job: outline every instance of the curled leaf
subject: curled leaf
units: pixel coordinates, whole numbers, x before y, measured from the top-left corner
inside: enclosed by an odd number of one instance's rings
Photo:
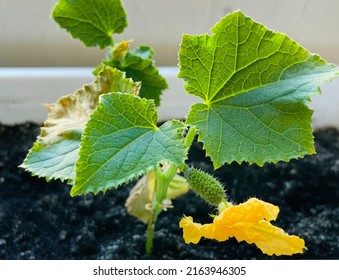
[[[124,73],[116,69],[106,66],[98,74],[94,83],[86,85],[72,94],[62,97],[56,103],[44,105],[48,111],[48,117],[41,131],[41,134],[38,139],[39,144],[44,145],[49,145],[58,142],[63,139],[68,138],[71,134],[75,135],[79,135],[84,128],[89,119],[90,113],[91,115],[98,103],[99,97],[102,94],[112,92],[121,92],[136,95],[138,94],[141,84],[139,83],[135,83],[130,79],[126,79]]]

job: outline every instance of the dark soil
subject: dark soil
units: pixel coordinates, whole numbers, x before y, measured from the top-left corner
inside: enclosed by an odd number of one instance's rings
[[[39,132],[38,125],[28,123],[23,125],[9,126],[0,126],[0,259],[149,259],[144,253],[145,225],[128,215],[123,205],[132,185],[127,185],[97,196],[90,195],[73,198],[69,196],[70,187],[58,181],[46,182],[18,168]],[[288,233],[297,235],[305,239],[308,250],[303,254],[294,255],[290,257],[273,257],[273,259],[339,259],[339,209],[338,205],[339,191],[339,132],[332,128],[315,132],[317,155],[307,157],[287,163],[268,164],[261,168],[245,164],[225,166],[216,171],[215,175],[223,181],[232,200],[238,203],[242,202],[253,196],[280,206],[280,214],[275,224],[285,229]],[[211,240],[203,240],[197,245],[188,245],[184,243],[178,223],[183,214],[192,216],[198,221],[203,222],[210,221],[208,214],[214,212],[201,199],[190,193],[174,200],[174,208],[159,216],[154,238],[155,248],[152,259],[271,259],[254,246],[244,242],[238,243],[233,239],[221,243]],[[213,172],[211,163],[205,159],[200,145],[195,143],[190,152],[190,160],[194,165],[207,171]]]

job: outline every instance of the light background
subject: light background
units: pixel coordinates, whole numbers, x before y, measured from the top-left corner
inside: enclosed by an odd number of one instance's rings
[[[134,39],[134,46],[145,44],[152,46],[155,50],[155,58],[158,66],[176,66],[180,41],[183,33],[196,34],[206,33],[222,16],[229,12],[240,9],[255,20],[263,23],[270,28],[287,34],[310,51],[317,53],[330,62],[339,64],[339,0],[211,0],[122,0],[128,15],[129,26],[125,31],[123,35],[115,36],[116,41],[123,39]],[[85,49],[82,44],[76,40],[72,40],[69,34],[62,30],[58,26],[50,17],[51,11],[58,0],[0,0],[0,67],[70,66],[96,66],[106,54],[96,48]]]
[[[160,121],[172,118],[185,118],[189,105],[196,101],[194,96],[185,94],[182,80],[177,78],[177,54],[183,33],[194,34],[206,33],[225,14],[239,9],[255,20],[264,23],[267,27],[287,34],[311,52],[318,53],[329,62],[339,64],[339,0],[137,0],[122,0],[128,15],[129,26],[122,35],[116,36],[114,41],[134,39],[133,47],[144,44],[152,46],[155,50],[156,63],[169,84],[169,89],[163,95],[159,115]],[[58,0],[0,0],[0,122],[11,124],[27,121],[42,122],[46,119],[47,113],[41,103],[53,103],[62,96],[73,92],[84,84],[94,81],[90,71],[98,65],[105,56],[105,51],[101,51],[96,48],[84,48],[81,42],[74,40],[50,18],[51,11]],[[311,107],[315,110],[313,126],[320,127],[329,125],[339,127],[339,78],[322,88],[324,94],[313,97]],[[65,67],[89,67],[87,68],[63,68]]]

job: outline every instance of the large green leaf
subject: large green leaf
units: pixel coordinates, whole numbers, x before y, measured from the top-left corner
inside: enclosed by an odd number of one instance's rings
[[[119,57],[114,56],[114,50],[111,58],[103,61],[103,65],[107,65],[118,69],[125,72],[127,77],[131,78],[135,81],[139,81],[142,82],[142,86],[140,90],[140,97],[149,99],[153,99],[156,105],[159,106],[160,104],[160,97],[163,91],[169,87],[164,77],[160,75],[158,70],[155,65],[153,59],[153,50],[146,46],[141,46],[134,51],[126,50],[124,54]],[[99,66],[94,73],[99,70],[104,66]],[[117,47],[118,49],[121,44],[123,44],[127,42],[122,42]]]
[[[140,83],[135,83],[130,79],[126,79],[124,73],[110,67],[104,67],[98,74],[95,81],[91,84],[85,86],[74,93],[60,98],[56,103],[47,105],[48,113],[48,117],[35,144],[28,154],[21,167],[40,177],[44,177],[48,180],[52,179],[73,180],[75,176],[75,163],[78,158],[78,154],[81,137],[85,126],[91,114],[97,105],[100,95],[104,93],[113,92],[124,92],[133,95],[138,94]]]
[[[187,118],[187,123],[198,128],[199,140],[203,142],[207,155],[211,157],[215,167],[234,161],[240,162],[245,161],[262,165],[266,162],[275,162],[295,158],[314,153],[311,123],[312,111],[307,106],[311,96],[320,92],[319,86],[330,80],[338,74],[338,67],[328,64],[318,56],[311,54],[284,34],[271,31],[264,26],[255,22],[238,11],[225,17],[211,29],[211,36],[206,34],[199,36],[184,35],[179,54],[180,60],[180,70],[179,77],[184,78],[187,83],[185,87],[188,93],[198,96],[204,100],[204,104],[194,104],[191,108]]]
[[[168,121],[159,128],[156,126],[157,118],[157,111],[152,101],[135,96],[117,93],[101,95],[101,101],[92,115],[85,129],[79,153],[80,157],[76,164],[76,173],[75,184],[71,191],[71,195],[78,195],[90,192],[97,193],[101,191],[105,192],[109,188],[116,187],[157,167],[160,163],[171,162],[178,166],[182,164],[186,158],[187,151],[182,134],[185,125],[178,121]]]
[[[61,28],[65,28],[74,38],[78,38],[87,46],[100,46],[100,48],[104,48],[108,46],[112,46],[114,43],[112,37],[113,33],[122,33],[127,24],[126,18],[126,14],[123,8],[120,0],[60,0],[53,10],[52,15],[55,21],[59,24]]]

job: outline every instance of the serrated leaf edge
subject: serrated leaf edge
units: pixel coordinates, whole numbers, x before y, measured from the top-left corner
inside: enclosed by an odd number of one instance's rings
[[[40,148],[35,146],[40,146],[42,150],[45,147],[43,146],[37,142],[35,142],[32,148],[28,151],[27,155],[22,163],[18,167],[23,169],[28,172],[31,173],[32,176],[36,176],[36,177],[45,179],[48,183],[49,182],[53,180],[58,180],[58,179],[62,182],[68,182],[69,185],[73,181],[72,179],[68,177],[64,177],[54,176],[55,173],[51,174],[48,174],[44,175],[45,173],[38,172],[34,172],[32,169],[31,170],[27,164],[28,161],[33,152],[35,152],[34,149]]]
[[[129,175],[121,179],[116,181],[115,185],[108,185],[107,182],[105,187],[99,190],[87,189],[84,191],[79,192],[79,190],[83,188],[82,187],[76,188],[73,184],[70,195],[73,196],[82,195],[87,194],[92,192],[96,195],[100,192],[104,193],[108,190],[114,188],[116,189],[125,183],[127,184],[132,181],[132,180],[137,179],[141,176],[148,173],[150,171],[154,170],[161,164],[167,163],[171,163],[176,164],[171,161],[172,160],[166,159],[161,159],[163,160],[159,161],[154,165],[150,165],[142,170],[139,171]],[[170,120],[163,124],[163,125],[171,123],[179,123],[183,125],[186,125],[182,122],[174,119],[175,120]],[[183,159],[182,163],[184,163],[187,158],[187,155],[188,149],[186,146],[185,151],[186,157]],[[177,134],[182,133],[181,128],[177,128]],[[185,139],[183,136],[182,142],[184,146],[185,144]],[[144,135],[148,133],[154,131],[150,131],[144,134],[142,135]],[[80,144],[80,150],[81,148],[81,142]],[[160,130],[161,126],[160,128],[157,128]],[[183,126],[182,130],[184,130]]]
[[[210,157],[211,160],[215,169],[219,168],[225,164],[231,164],[232,162],[236,162],[239,164],[246,162],[250,164],[250,165],[255,164],[261,167],[266,163],[271,163],[275,164],[281,161],[285,162],[289,162],[294,159],[301,159],[308,155],[316,154],[314,146],[313,128],[310,125],[310,132],[312,135],[312,141],[308,144],[312,145],[313,149],[308,150],[308,152],[301,153],[293,157],[284,157],[278,160],[273,160],[268,158],[265,160],[260,161],[248,160],[237,160],[227,161],[221,162],[217,160],[213,160],[211,156],[211,152],[209,152],[202,138],[203,138],[200,131],[197,126],[193,124],[187,123],[188,116],[192,110],[193,105],[198,104],[200,103],[196,103],[190,106],[188,114],[186,116],[186,125],[194,125],[196,128],[198,136],[198,141],[203,144],[203,148],[206,154],[206,157]],[[336,72],[332,71],[327,71],[333,74],[322,81],[322,83],[318,85],[315,89],[304,101],[304,105],[308,107],[311,114],[310,117],[312,123],[312,118],[314,111],[307,106],[311,103],[311,98],[316,95],[322,94],[321,86],[325,85],[327,83],[332,82],[332,80],[339,76],[339,67],[333,64],[327,64],[323,66],[328,66],[332,68],[337,70]],[[272,85],[268,84],[264,86]],[[275,82],[279,82],[280,80]]]

